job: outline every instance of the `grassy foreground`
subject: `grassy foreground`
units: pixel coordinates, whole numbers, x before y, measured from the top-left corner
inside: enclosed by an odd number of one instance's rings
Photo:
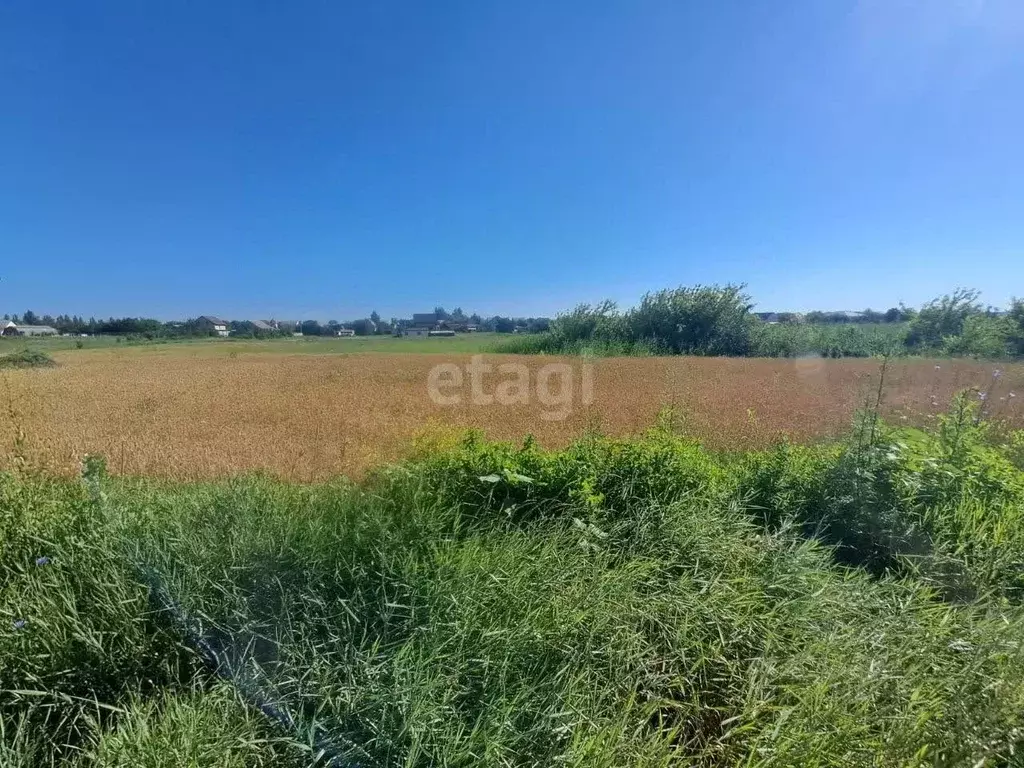
[[[82,481],[51,479],[24,466],[0,480],[0,766],[307,766],[321,752],[336,765],[385,766],[665,766],[1017,765],[1024,745],[1024,439],[990,434],[969,402],[960,398],[935,434],[892,430],[867,417],[841,445],[719,457],[662,426],[635,442],[591,436],[562,452],[485,443],[473,437],[404,466],[382,470],[362,484],[294,485],[254,476],[213,484],[176,484],[105,477],[101,460],[87,460]]]

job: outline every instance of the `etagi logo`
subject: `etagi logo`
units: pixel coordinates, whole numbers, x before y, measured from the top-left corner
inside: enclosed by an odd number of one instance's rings
[[[464,367],[450,362],[436,365],[429,372],[427,382],[428,395],[435,404],[442,406],[456,406],[466,402],[476,406],[487,406],[495,404],[503,406],[521,406],[539,403],[542,407],[540,418],[547,421],[562,421],[571,414],[576,403],[585,406],[593,403],[593,364],[582,362],[576,366],[565,363],[550,363],[534,368],[522,363],[504,363],[496,365],[485,362],[483,355],[474,355]]]

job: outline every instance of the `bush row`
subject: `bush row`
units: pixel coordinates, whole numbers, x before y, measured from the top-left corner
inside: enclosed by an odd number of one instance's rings
[[[960,290],[925,304],[919,311],[903,310],[899,316],[911,318],[906,322],[880,323],[839,323],[789,322],[767,323],[751,312],[752,304],[742,285],[682,287],[645,294],[638,306],[623,313],[609,300],[595,306],[584,304],[555,318],[548,333],[507,340],[499,345],[500,351],[535,354],[680,354],[771,357],[818,355],[828,357],[859,357],[909,354],[967,356],[996,358],[1024,356],[1024,301],[1014,300],[1009,313],[1001,314],[979,305],[976,291]]]

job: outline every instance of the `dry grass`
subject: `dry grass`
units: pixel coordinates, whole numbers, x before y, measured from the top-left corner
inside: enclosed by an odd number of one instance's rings
[[[260,469],[303,481],[341,474],[356,476],[369,467],[405,455],[416,436],[450,435],[466,427],[480,428],[493,439],[518,439],[532,432],[544,446],[561,446],[592,426],[611,434],[631,433],[650,426],[666,404],[681,413],[683,428],[713,448],[763,447],[785,434],[798,442],[835,435],[848,425],[852,412],[869,397],[877,381],[879,363],[872,361],[632,358],[605,359],[594,362],[594,402],[559,422],[540,419],[541,406],[436,406],[428,397],[426,381],[438,355],[380,354],[334,356],[206,353],[196,346],[180,353],[170,347],[156,351],[139,349],[58,352],[59,368],[5,372],[0,382],[10,406],[1,437],[11,447],[19,430],[25,435],[23,452],[48,467],[72,471],[85,452],[106,454],[111,471],[183,478],[207,477]],[[958,388],[989,385],[993,366],[959,361],[909,361],[891,364],[887,380],[885,410],[895,417],[919,424],[943,407]],[[1008,366],[989,402],[1013,422],[1024,423],[1024,366]],[[488,356],[488,361],[527,363],[535,370],[554,358]],[[451,361],[465,363],[469,357],[453,354]]]

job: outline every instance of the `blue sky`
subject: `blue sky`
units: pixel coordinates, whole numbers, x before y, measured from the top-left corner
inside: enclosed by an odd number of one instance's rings
[[[792,2],[641,0],[538,2],[79,2],[7,0],[0,13],[0,310],[106,315],[350,318],[377,310],[387,316],[458,305],[487,314],[543,315],[607,296],[629,306],[646,290],[700,282],[745,281],[761,309],[855,309],[919,303],[960,284],[977,288],[995,305],[1024,290],[1024,4],[1017,0],[848,0]]]

